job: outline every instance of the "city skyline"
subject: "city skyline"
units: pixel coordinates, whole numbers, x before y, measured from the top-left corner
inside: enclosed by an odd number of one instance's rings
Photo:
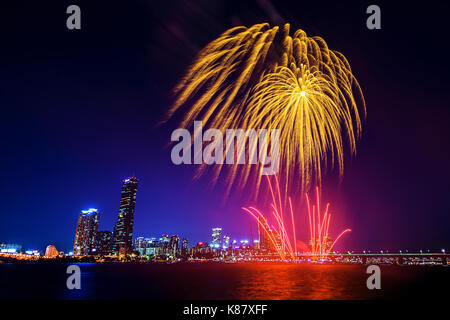
[[[21,250],[34,252],[39,251],[43,253],[50,246],[54,247],[59,251],[68,253],[70,252],[76,255],[92,255],[99,254],[95,251],[99,246],[105,246],[104,241],[110,241],[110,246],[108,254],[118,254],[117,250],[114,250],[114,230],[121,219],[121,214],[128,212],[132,213],[131,228],[131,237],[128,237],[128,243],[130,250],[126,251],[129,255],[135,248],[135,241],[138,239],[155,239],[159,241],[170,234],[174,237],[182,234],[178,245],[181,249],[181,240],[185,240],[189,242],[190,249],[200,243],[208,244],[212,248],[222,248],[221,244],[225,241],[231,241],[240,242],[245,241],[252,243],[249,239],[253,239],[253,227],[257,230],[257,240],[253,242],[252,246],[256,249],[261,249],[263,248],[275,251],[273,244],[268,241],[267,236],[260,230],[261,224],[265,225],[269,228],[266,220],[260,220],[264,217],[257,218],[262,222],[255,223],[252,227],[250,220],[248,234],[238,237],[228,234],[222,234],[223,228],[218,226],[210,228],[210,241],[208,241],[208,233],[203,230],[204,235],[194,240],[190,239],[186,236],[189,232],[179,233],[164,232],[147,234],[133,234],[133,229],[136,200],[137,186],[138,179],[133,174],[132,176],[121,180],[122,186],[120,200],[119,213],[111,230],[107,230],[103,227],[99,228],[101,214],[99,208],[89,208],[83,210],[79,213],[74,234],[74,239],[72,247],[72,251],[60,246],[54,246],[54,242],[42,240],[43,246],[25,246],[19,241],[14,242],[8,241],[0,241],[0,243],[7,244],[11,246],[20,246]],[[435,252],[445,252],[446,245],[432,247],[423,247],[417,248],[411,247],[393,248],[362,248],[359,252],[390,252],[403,252]],[[302,245],[311,245],[311,241],[306,238],[299,240]],[[80,236],[85,228],[93,228],[92,232],[88,231],[86,235]],[[353,247],[344,248],[343,252],[355,252]],[[102,243],[98,244],[98,239],[94,235],[100,235],[104,238]],[[80,243],[86,247],[77,250],[76,246]],[[84,237],[81,241],[78,237]],[[302,248],[298,250],[302,253]],[[91,250],[95,248],[94,252]]]
[[[277,232],[270,229],[266,217],[259,217],[255,223],[257,240],[253,238],[252,225],[249,226],[249,235],[239,238],[223,232],[223,228],[217,226],[210,228],[210,241],[207,241],[208,236],[193,241],[184,236],[180,238],[178,234],[169,233],[141,234],[137,235],[133,234],[135,207],[136,203],[138,179],[134,175],[122,180],[122,187],[120,199],[119,213],[112,230],[99,229],[100,219],[100,210],[96,208],[91,208],[81,211],[78,216],[74,235],[73,250],[69,252],[75,256],[94,255],[120,255],[120,251],[114,248],[115,243],[127,243],[128,249],[121,253],[130,254],[140,247],[136,242],[141,240],[168,243],[168,247],[173,249],[173,237],[179,238],[175,245],[176,250],[183,248],[191,249],[200,243],[208,244],[211,248],[220,249],[231,246],[235,243],[247,243],[256,249],[265,249],[276,251],[274,245],[267,238],[267,234],[261,230],[261,226],[274,233],[274,239],[281,241]],[[46,250],[38,247],[27,247],[19,243],[14,243],[3,241],[2,245],[7,245],[29,252],[45,251],[51,246],[62,252],[70,253],[64,248],[56,247],[49,241],[45,246]],[[445,252],[445,245],[434,248],[412,249],[411,252]],[[122,229],[132,233],[125,237],[115,237],[115,230],[119,224]],[[311,239],[299,240],[300,245],[311,246]],[[353,248],[345,248],[344,252],[354,252]],[[332,238],[327,238],[327,245],[331,246]],[[389,252],[389,248],[383,248],[378,252]],[[124,221],[126,214],[131,214],[130,219]],[[298,249],[298,252],[307,252],[304,247]],[[402,251],[408,253],[408,247]],[[370,251],[366,248],[363,252]],[[396,249],[390,250],[395,253]],[[396,250],[402,252],[401,248]],[[126,229],[125,224],[129,225]]]

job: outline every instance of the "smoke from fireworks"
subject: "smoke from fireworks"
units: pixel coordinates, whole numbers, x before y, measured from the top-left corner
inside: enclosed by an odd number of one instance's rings
[[[249,27],[235,27],[225,32],[201,51],[193,64],[175,90],[177,98],[169,113],[169,117],[180,108],[187,108],[182,127],[191,126],[194,120],[202,121],[205,126],[223,131],[227,129],[280,129],[280,166],[285,184],[285,192],[290,184],[300,185],[304,191],[314,182],[319,184],[324,170],[329,163],[333,167],[336,161],[341,177],[344,169],[343,161],[344,131],[352,154],[356,152],[355,140],[361,134],[361,114],[365,115],[365,104],[361,89],[351,70],[349,63],[341,53],[329,49],[325,41],[319,37],[308,37],[304,31],[298,29],[291,37],[288,24],[281,28],[262,23]],[[255,185],[257,193],[261,181],[260,166],[240,166],[235,162],[228,172],[228,192],[233,184],[242,187],[247,183]],[[217,163],[213,180],[215,183],[224,165]],[[197,174],[202,174],[206,167],[202,165]],[[256,150],[246,150],[250,158]],[[256,175],[249,175],[252,170],[258,171]],[[229,151],[230,145],[226,145],[225,152]],[[300,176],[301,182],[293,180]]]

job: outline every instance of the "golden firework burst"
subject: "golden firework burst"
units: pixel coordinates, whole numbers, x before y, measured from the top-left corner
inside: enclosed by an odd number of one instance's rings
[[[319,184],[325,167],[329,164],[333,167],[336,161],[342,177],[344,168],[343,153],[346,135],[351,154],[356,153],[356,140],[361,134],[361,119],[366,110],[362,91],[346,59],[341,53],[329,49],[325,41],[319,37],[308,37],[304,31],[298,30],[290,37],[288,23],[282,29],[263,23],[248,28],[240,27],[232,28],[210,43],[199,53],[197,58],[175,90],[177,98],[169,112],[169,116],[181,109],[186,108],[182,127],[190,127],[195,119],[201,121],[206,127],[217,128],[223,132],[227,129],[278,129],[280,133],[280,171],[286,187],[292,183],[301,186],[302,191],[306,191],[314,181]],[[228,192],[233,184],[243,187],[252,175],[258,190],[261,179],[260,168],[256,166],[233,164],[228,171]],[[224,167],[221,163],[215,166],[214,183]],[[199,168],[199,174],[203,173],[206,165]],[[246,150],[250,157],[255,150]],[[251,175],[252,169],[257,174]]]

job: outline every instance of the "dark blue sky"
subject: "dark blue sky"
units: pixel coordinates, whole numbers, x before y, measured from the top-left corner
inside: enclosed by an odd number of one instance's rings
[[[111,229],[118,213],[121,179],[134,174],[139,178],[135,223],[135,236],[158,236],[165,233],[189,237],[191,241],[210,240],[210,227],[223,226],[224,232],[238,239],[249,238],[251,221],[239,208],[250,202],[235,195],[222,205],[222,187],[210,189],[207,176],[193,182],[195,167],[172,165],[168,145],[172,130],[177,127],[176,119],[158,127],[172,101],[171,90],[201,47],[232,26],[239,24],[248,25],[265,21],[275,24],[280,18],[291,23],[291,29],[301,28],[309,34],[323,37],[331,48],[341,51],[348,58],[365,94],[368,113],[357,156],[346,161],[345,176],[340,185],[331,173],[324,178],[323,200],[329,202],[337,220],[334,232],[348,226],[354,230],[340,245],[346,249],[438,249],[450,246],[448,197],[450,176],[449,159],[450,128],[448,38],[446,19],[450,7],[439,2],[428,2],[419,8],[409,4],[378,3],[382,10],[382,30],[370,31],[365,27],[365,10],[371,2],[355,4],[338,2],[305,6],[302,1],[273,2],[275,12],[260,4],[266,1],[204,1],[128,1],[121,3],[78,1],[82,11],[82,30],[70,31],[65,28],[65,9],[70,3],[64,1],[2,4],[0,23],[1,47],[0,55],[1,151],[0,242],[18,242],[26,248],[41,248],[54,243],[58,249],[68,250],[72,247],[77,216],[81,209],[96,207],[101,210],[100,229]],[[303,209],[298,216],[299,224],[308,222]],[[306,229],[299,225],[300,237],[306,239]]]

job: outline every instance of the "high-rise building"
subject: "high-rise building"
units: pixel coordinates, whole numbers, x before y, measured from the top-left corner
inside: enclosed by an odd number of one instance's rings
[[[112,232],[110,231],[98,231],[96,239],[95,254],[103,256],[110,255],[112,251]]]
[[[324,238],[324,243],[325,245],[324,250],[326,250],[327,251],[332,249],[333,245],[333,240],[332,238],[327,236],[327,237]]]
[[[134,240],[134,245],[133,247],[134,251],[138,252],[140,256],[145,255],[147,243],[144,237],[139,237]]]
[[[99,217],[99,210],[92,208],[90,209],[81,211],[81,212],[78,218],[73,250],[73,254],[81,256],[85,255],[89,255],[93,253],[93,249],[95,248],[95,244],[98,227]]]
[[[223,238],[223,247],[224,249],[228,249],[229,248],[231,243],[230,242],[230,237],[225,235]]]
[[[211,248],[209,244],[205,242],[198,242],[192,249],[192,251],[193,255],[202,254],[207,254],[211,252]]]
[[[118,218],[114,228],[113,239],[113,254],[118,255],[125,255],[132,252],[132,243],[134,219],[136,199],[138,179],[133,176],[133,177],[123,180],[121,195],[120,206]]]
[[[189,248],[189,243],[187,238],[183,238],[182,240],[181,249],[184,254],[186,254],[188,252]]]
[[[310,239],[309,244],[309,249],[311,252],[315,251],[314,248],[319,248],[319,245],[323,251],[327,251],[332,249],[333,242],[332,238],[327,236],[322,239],[320,239],[317,237]]]
[[[177,257],[176,256],[180,249],[180,238],[176,235],[172,235],[170,241],[170,253],[173,257]]]
[[[221,243],[221,240],[222,228],[218,227],[214,228],[212,228],[212,238],[211,245],[214,247],[220,247]]]
[[[280,234],[275,230],[269,229],[268,231],[270,235],[271,239],[273,239],[273,241],[268,241],[267,248],[268,249],[272,251],[274,251],[281,250],[282,246],[282,243]]]
[[[161,242],[159,241],[155,238],[145,238],[146,247],[145,254],[147,256],[157,256],[160,254],[161,246]]]
[[[259,216],[261,217],[258,217],[258,244],[259,248],[257,249],[268,249],[269,244],[269,240],[267,236],[267,232],[269,228],[266,217]]]
[[[170,239],[168,235],[167,234],[163,234],[160,238],[159,240],[161,248],[161,253],[164,255],[169,255],[170,253]]]

